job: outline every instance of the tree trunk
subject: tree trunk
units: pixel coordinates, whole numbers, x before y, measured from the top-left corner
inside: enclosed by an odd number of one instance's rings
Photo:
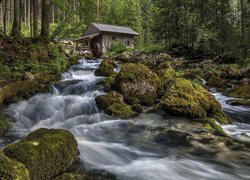
[[[51,9],[52,5],[51,4],[51,0],[43,0],[42,15],[42,22],[41,37],[45,39],[44,40],[48,42],[49,40],[50,29],[49,25],[50,27],[51,13]]]
[[[38,34],[38,0],[33,0],[33,37],[36,38]]]
[[[12,29],[12,36],[19,36],[20,34],[21,25],[20,18],[20,0],[14,0],[14,17]]]
[[[6,34],[7,30],[7,0],[5,0],[5,4],[4,2],[5,6],[4,13],[3,21],[4,31]]]
[[[243,57],[246,57],[247,55],[247,37],[246,28],[247,22],[246,24],[247,8],[247,4],[246,0],[241,0],[241,28],[242,38],[241,36],[242,42],[242,53]]]

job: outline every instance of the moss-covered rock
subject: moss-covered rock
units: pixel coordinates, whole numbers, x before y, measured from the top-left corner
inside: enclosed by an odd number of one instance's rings
[[[5,155],[1,150],[0,152],[0,179],[5,180],[29,180],[29,173],[28,171],[22,163],[11,159]]]
[[[106,60],[102,61],[99,67],[95,72],[95,75],[98,76],[110,76],[114,73],[115,63],[113,60]]]
[[[165,62],[160,63],[157,68],[158,69],[166,69],[171,68],[171,62],[167,61],[163,61]]]
[[[124,100],[123,95],[114,91],[113,91],[109,93],[104,95],[99,96],[95,98],[97,106],[101,109],[105,110],[108,107],[115,103],[125,103]]]
[[[99,83],[99,85],[103,86],[105,92],[108,92],[113,90],[114,89],[115,79],[118,73],[114,72],[114,73],[104,80]]]
[[[224,90],[228,87],[226,82],[222,78],[212,75],[212,77],[208,80],[206,85],[210,87],[215,87],[221,89],[219,90]]]
[[[178,72],[180,78],[181,77],[182,77],[190,80],[200,84],[202,85],[203,81],[202,80],[202,72],[200,68],[190,68],[192,69],[187,69],[183,71],[183,74],[179,74]]]
[[[131,106],[128,105],[124,103],[115,103],[113,104],[106,109],[107,114],[112,115],[114,117],[125,119],[136,116],[137,115],[139,114],[135,112],[134,112],[131,107]]]
[[[216,112],[210,115],[210,116],[218,122],[222,124],[229,124],[227,123],[231,122],[231,120],[229,116],[224,112],[221,110],[220,110]]]
[[[50,85],[54,82],[60,79],[60,75],[58,74],[39,74],[35,75],[35,80],[33,81],[28,80],[26,81],[18,81],[14,83],[12,83],[0,89],[0,104],[5,103],[7,104],[10,103],[16,102],[23,99],[26,99],[40,92],[40,93],[49,92],[50,88]]]
[[[155,103],[157,95],[157,91],[159,84],[159,77],[153,72],[144,65],[140,64],[136,64],[130,63],[122,66],[120,73],[117,76],[115,82],[115,87],[118,92],[122,93],[124,97],[126,102],[130,104],[134,104],[151,105]]]
[[[246,82],[243,82],[241,83],[233,88],[234,89],[229,90],[226,94],[232,97],[246,99],[250,99],[250,83]]]
[[[244,106],[250,106],[250,99],[233,99],[228,102],[230,105],[237,106],[241,105]]]
[[[164,53],[161,53],[157,56],[158,62],[170,61],[173,61],[173,58],[168,54]]]
[[[223,64],[220,66],[221,70],[221,78],[224,79],[232,79],[236,78],[237,79],[240,75],[241,74],[239,65],[235,64]]]
[[[6,147],[3,151],[7,156],[18,161],[22,162],[29,171],[31,179],[49,179],[64,172],[78,159],[79,152],[77,148],[77,143],[73,135],[69,132],[65,130],[53,129],[46,129],[42,128],[31,133],[26,137],[18,143],[12,144]]]
[[[141,105],[139,104],[135,104],[131,106],[132,110],[138,113],[142,113],[143,109]]]
[[[169,68],[165,69],[165,70],[162,77],[160,78],[164,80],[164,83],[168,83],[173,80],[177,77],[177,75],[174,69],[173,68]]]
[[[10,123],[5,115],[2,115],[0,112],[0,137],[5,135],[10,127]]]
[[[123,95],[114,91],[113,91],[109,93],[108,94],[96,97],[96,103],[98,107],[106,112],[106,113],[115,117],[122,118],[128,118],[136,115],[139,113],[135,113],[138,111],[134,111],[131,106],[127,105],[124,101]]]
[[[71,173],[65,173],[61,175],[56,177],[57,178],[52,179],[55,180],[83,180],[83,175]]]
[[[205,117],[209,114],[217,112],[221,110],[221,108],[219,102],[215,99],[216,98],[212,95],[200,85],[189,80],[182,78],[177,78],[173,83],[162,100],[161,100],[160,104],[163,110],[167,112],[172,113],[176,115],[184,115],[192,118],[199,117]]]
[[[224,136],[226,134],[222,127],[216,123],[215,119],[206,117],[207,118],[203,118],[202,121],[204,122],[204,126],[201,128],[205,131],[215,133],[213,134]]]
[[[160,76],[160,85],[158,89],[158,96],[161,97],[165,95],[165,93],[169,87],[171,82],[177,77],[177,75],[174,69],[170,67],[171,68],[168,68],[163,71],[162,72]]]

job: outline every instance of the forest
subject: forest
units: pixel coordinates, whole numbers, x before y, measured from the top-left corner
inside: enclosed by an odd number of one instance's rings
[[[245,58],[249,57],[250,39],[250,2],[247,0],[209,0],[205,3],[201,0],[95,0],[48,0],[44,1],[38,0],[20,0],[16,1],[6,0],[1,0],[0,9],[0,27],[3,32],[10,35],[21,35],[25,37],[37,37],[41,34],[57,40],[62,39],[73,39],[79,37],[83,34],[85,28],[92,22],[129,26],[136,30],[140,35],[137,41],[138,47],[152,46],[154,44],[162,45],[170,49],[173,47],[180,47],[215,56],[216,55],[233,54],[239,58]]]
[[[0,180],[132,180],[190,180],[197,179],[216,180],[250,180],[250,174],[250,0],[0,0]]]

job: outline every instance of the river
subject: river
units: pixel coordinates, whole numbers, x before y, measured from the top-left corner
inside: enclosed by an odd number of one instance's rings
[[[166,126],[175,126],[177,122],[185,121],[185,118],[176,117],[168,115],[158,114],[142,114],[136,118],[132,118],[128,120],[114,119],[98,109],[95,102],[95,97],[105,93],[96,84],[105,78],[93,75],[100,62],[99,60],[83,60],[79,60],[79,64],[72,66],[68,72],[63,73],[61,82],[57,83],[53,86],[53,92],[46,94],[38,94],[27,100],[11,105],[4,111],[13,118],[13,126],[10,132],[5,139],[1,139],[0,143],[2,147],[10,143],[26,136],[30,132],[42,127],[51,128],[61,128],[69,130],[75,135],[79,146],[81,163],[83,167],[89,170],[99,170],[106,171],[115,175],[116,179],[152,179],[156,180],[167,179],[171,180],[194,179],[223,179],[227,180],[240,179],[250,179],[250,168],[242,166],[224,166],[209,159],[202,157],[196,157],[189,154],[181,153],[181,148],[178,152],[170,147],[163,146],[152,141],[152,135],[149,129]],[[226,97],[219,93],[213,93],[221,103],[224,110],[230,113],[238,116],[242,119],[241,123],[236,123],[222,127],[235,138],[246,139],[249,135],[250,125],[246,124],[250,110],[243,107],[235,107],[227,105],[225,102]]]

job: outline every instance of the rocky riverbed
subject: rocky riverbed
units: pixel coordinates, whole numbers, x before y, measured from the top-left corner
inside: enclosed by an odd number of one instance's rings
[[[72,66],[69,71],[62,74],[62,80],[54,85],[52,93],[38,94],[28,99],[9,106],[4,112],[12,118],[12,127],[5,137],[1,137],[1,145],[4,149],[1,158],[6,164],[15,163],[21,168],[20,177],[35,179],[40,176],[49,179],[59,176],[58,178],[71,178],[96,177],[110,179],[191,179],[195,178],[208,179],[249,179],[250,175],[250,148],[249,139],[245,134],[249,133],[248,124],[248,116],[242,112],[250,113],[246,106],[231,106],[236,105],[235,100],[232,105],[216,92],[211,92],[210,88],[214,87],[226,94],[236,94],[236,90],[243,82],[245,87],[249,85],[247,71],[231,77],[230,72],[221,68],[219,77],[230,84],[220,89],[219,86],[212,85],[214,76],[208,75],[211,65],[221,67],[209,61],[205,61],[198,63],[188,63],[182,59],[163,54],[151,56],[132,54],[122,54],[111,60],[80,60],[78,64]],[[240,127],[235,116],[239,116],[244,122],[245,133]],[[19,173],[12,170],[6,172],[0,169],[2,174],[14,176]],[[240,133],[235,136],[229,126],[237,126]],[[245,91],[244,97],[244,101],[249,98]],[[54,128],[55,130],[43,129],[39,128]],[[241,111],[238,107],[242,107],[246,111]],[[229,113],[229,109],[238,111]],[[15,140],[22,140],[14,144]],[[119,59],[123,63],[117,63]],[[63,165],[58,167],[57,163]],[[78,159],[78,149],[80,154]],[[222,103],[226,102],[226,106]]]

